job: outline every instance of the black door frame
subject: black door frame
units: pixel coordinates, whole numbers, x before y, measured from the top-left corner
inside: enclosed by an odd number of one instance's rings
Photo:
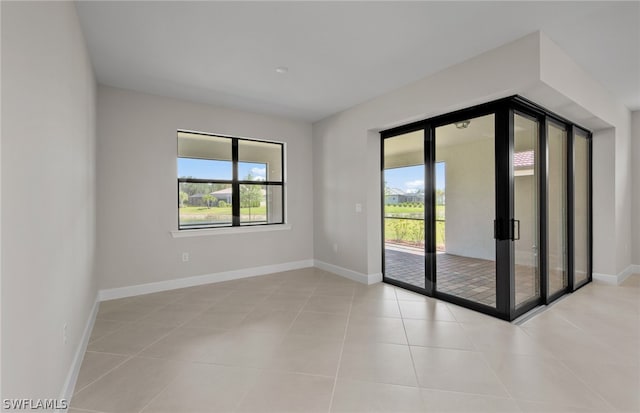
[[[384,140],[393,137],[420,130],[424,132],[425,232],[425,288],[420,287],[387,277],[385,273],[384,190],[381,190],[382,265],[384,282],[419,293],[456,304],[506,320],[512,320],[542,304],[548,304],[569,292],[574,291],[592,281],[592,135],[587,129],[557,115],[522,97],[516,95],[382,131],[380,152],[381,176],[381,188],[384,189]],[[437,291],[436,263],[435,206],[435,131],[437,127],[491,114],[495,114],[495,192],[496,286],[496,308]],[[514,182],[513,165],[514,143],[514,118],[516,113],[537,120],[539,133],[537,166],[539,171],[538,190],[538,265],[540,281],[540,296],[522,303],[517,309],[515,303],[514,214]],[[568,282],[566,288],[550,296],[548,292],[547,200],[548,164],[547,126],[549,121],[563,125],[567,128],[567,204],[566,229]],[[588,180],[589,203],[588,208],[589,226],[587,230],[589,246],[588,278],[577,286],[574,281],[573,253],[574,249],[574,144],[575,130],[580,130],[588,139]]]

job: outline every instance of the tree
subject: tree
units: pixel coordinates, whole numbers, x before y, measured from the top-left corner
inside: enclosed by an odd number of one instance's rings
[[[241,208],[249,208],[249,219],[251,219],[251,207],[259,207],[262,200],[262,193],[261,186],[257,185],[240,185],[240,192]]]
[[[189,197],[188,193],[184,192],[185,191],[180,191],[179,194],[179,199],[180,207],[184,207],[184,204],[188,201]]]
[[[210,208],[217,202],[217,198],[211,195],[212,194],[206,194],[208,195],[204,195],[202,199],[204,201],[208,208]]]
[[[186,192],[190,196],[198,194],[204,194],[213,192],[227,188],[228,184],[209,183],[180,182],[180,190]],[[196,179],[190,175],[186,177],[182,177],[180,178],[192,179]]]

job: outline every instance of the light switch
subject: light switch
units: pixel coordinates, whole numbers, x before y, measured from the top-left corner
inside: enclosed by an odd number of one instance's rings
[[[358,203],[356,203],[355,206],[355,212],[357,213],[361,213],[362,211],[362,204]]]

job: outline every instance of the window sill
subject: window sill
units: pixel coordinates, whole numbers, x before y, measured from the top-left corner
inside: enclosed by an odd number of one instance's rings
[[[290,224],[273,224],[271,225],[259,225],[236,227],[208,228],[185,230],[178,230],[170,231],[172,238],[179,238],[222,235],[227,234],[239,234],[260,232],[264,232],[288,230],[292,228]]]

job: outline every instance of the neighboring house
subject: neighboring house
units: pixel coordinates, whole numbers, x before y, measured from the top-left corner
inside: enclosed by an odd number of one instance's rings
[[[232,204],[232,188],[227,188],[213,192],[209,193],[213,196],[219,201],[224,201],[228,204]]]
[[[199,206],[204,205],[204,201],[203,200],[204,194],[195,194],[190,196],[189,197],[188,204],[191,206]]]
[[[215,197],[217,201],[213,204],[216,206],[218,202],[223,201],[228,204],[232,203],[232,188],[226,188],[221,190],[215,191],[210,193],[211,196]],[[188,204],[192,206],[204,206],[205,204],[203,199],[206,194],[196,194],[189,196]],[[266,191],[262,188],[261,192],[264,198]],[[261,204],[265,204],[262,201]]]
[[[400,189],[396,188],[387,188],[385,195],[385,205],[396,205],[404,203],[417,203],[424,202],[424,193],[408,193]]]

